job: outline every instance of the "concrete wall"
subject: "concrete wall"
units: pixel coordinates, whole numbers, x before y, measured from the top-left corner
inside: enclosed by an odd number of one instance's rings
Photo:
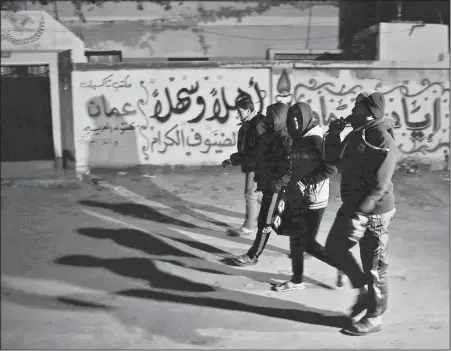
[[[83,5],[84,23],[74,13],[74,5],[69,1],[50,2],[48,6],[28,2],[27,9],[43,9],[56,15],[56,9],[60,21],[83,39],[87,48],[98,50],[122,50],[124,60],[175,57],[245,58],[264,60],[268,49],[317,49],[332,50],[338,48],[339,17],[338,0],[317,2],[307,1],[294,1],[292,5],[274,6],[275,1],[182,1],[168,1],[172,7],[168,10],[152,2],[141,1],[143,9],[138,10],[134,1],[104,1],[101,6]]]
[[[385,95],[386,107],[385,116],[392,117],[397,121],[395,129],[395,136],[398,143],[399,157],[418,156],[424,159],[434,159],[443,160],[443,152],[449,149],[449,70],[443,69],[423,69],[391,67],[380,65],[366,68],[362,67],[347,68],[336,65],[332,67],[311,67],[299,65],[295,68],[285,68],[273,70],[272,84],[273,88],[272,94],[274,100],[288,103],[307,102],[312,106],[318,121],[325,131],[329,123],[338,117],[345,117],[350,114],[356,97],[362,91],[380,91]]]
[[[7,50],[16,51],[20,50],[29,51],[71,50],[73,62],[86,62],[86,58],[84,55],[84,42],[49,14],[45,11],[19,11],[15,12],[7,11],[1,11],[1,42],[2,52]]]
[[[449,61],[449,28],[447,25],[433,24],[424,24],[403,22],[399,23],[379,23],[378,54],[378,59],[382,61],[397,61],[406,62],[404,61],[430,62]]]
[[[139,164],[183,164],[187,165],[206,164],[216,164],[236,150],[237,133],[239,121],[235,107],[235,101],[238,96],[250,95],[256,103],[257,109],[264,111],[270,100],[270,69],[235,69],[213,68],[187,69],[132,69],[77,72],[73,72],[74,123],[77,165],[84,168],[88,165],[105,166],[131,166]]]
[[[299,101],[305,101],[311,104],[318,120],[325,130],[333,119],[349,115],[358,92],[378,90],[386,95],[386,115],[397,119],[396,134],[400,157],[416,156],[429,163],[443,160],[445,151],[449,152],[449,67],[445,64],[419,67],[413,64],[380,63],[346,63],[314,62],[301,64],[272,62],[232,63],[210,63],[210,67],[168,67],[167,63],[157,65],[78,65],[73,73],[74,124],[77,165],[81,168],[89,166],[106,166],[117,167],[141,164],[182,164],[186,165],[217,164],[236,149],[236,132],[239,128],[234,105],[235,98],[240,94],[249,94],[258,103],[256,108],[264,112],[269,103],[280,101],[290,104]]]

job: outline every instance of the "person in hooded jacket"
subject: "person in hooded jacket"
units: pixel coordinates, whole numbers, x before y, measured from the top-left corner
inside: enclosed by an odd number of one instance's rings
[[[257,191],[262,191],[262,197],[261,205],[258,217],[258,225],[256,237],[253,244],[246,254],[237,256],[232,259],[232,263],[242,266],[252,265],[256,264],[266,245],[272,230],[271,227],[276,207],[280,199],[280,191],[287,186],[291,177],[291,149],[292,141],[287,132],[286,121],[288,106],[282,103],[277,103],[267,107],[266,116],[264,120],[265,133],[260,137],[258,149],[254,150],[254,158],[256,162],[255,180],[257,184]]]
[[[289,230],[290,242],[290,247],[293,275],[291,280],[275,286],[275,291],[303,290],[304,253],[305,251],[323,262],[333,266],[333,262],[325,253],[324,247],[316,241],[316,238],[322,218],[328,203],[329,193],[329,177],[336,172],[336,167],[326,161],[323,148],[323,136],[322,129],[313,118],[313,113],[309,104],[301,102],[289,107],[287,121],[287,130],[293,141],[291,156],[293,170],[291,179],[287,189],[289,196],[287,200],[290,204],[292,223]]]
[[[331,228],[325,245],[326,253],[348,277],[353,287],[358,289],[358,298],[351,311],[352,324],[341,332],[351,335],[363,335],[379,331],[382,324],[382,314],[387,310],[387,255],[388,227],[396,211],[393,190],[392,177],[396,168],[397,146],[394,139],[393,122],[384,117],[385,102],[383,94],[379,92],[358,94],[351,115],[344,120],[336,120],[330,124],[328,134],[325,138],[327,158],[336,165],[341,175],[341,183],[340,187],[342,203]],[[353,129],[341,143],[340,135],[348,120]],[[350,249],[359,242],[362,267]],[[366,314],[360,319],[356,317],[366,310]]]
[[[245,176],[245,185],[244,189],[245,205],[245,219],[243,224],[239,229],[230,231],[230,233],[236,236],[246,236],[254,233],[257,226],[257,221],[261,194],[256,191],[255,173],[256,163],[253,154],[258,147],[258,140],[264,132],[263,120],[264,116],[255,110],[254,103],[250,97],[243,97],[236,102],[237,111],[241,122],[241,126],[238,132],[237,148],[237,152],[232,154],[229,159],[223,161],[221,166],[225,167],[229,165],[240,166]]]

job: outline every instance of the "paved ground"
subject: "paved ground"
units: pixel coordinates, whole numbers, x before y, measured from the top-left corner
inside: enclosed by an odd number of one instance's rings
[[[95,349],[152,348],[348,348],[354,349],[377,348],[449,348],[449,184],[443,173],[397,174],[395,180],[398,212],[391,229],[389,277],[390,281],[389,309],[385,316],[384,330],[380,333],[363,337],[349,337],[339,333],[343,317],[354,298],[352,289],[334,290],[335,271],[312,258],[308,259],[306,276],[309,288],[300,292],[277,293],[270,290],[271,284],[289,278],[290,261],[287,256],[287,238],[274,236],[258,265],[251,268],[230,267],[221,262],[231,254],[245,252],[251,243],[251,239],[231,237],[224,234],[229,226],[236,227],[241,224],[244,207],[243,193],[243,175],[235,168],[155,172],[151,178],[129,173],[124,175],[110,174],[104,176],[120,187],[97,191],[87,184],[79,189],[53,188],[23,185],[2,187],[1,262],[2,283],[1,328],[2,348],[26,349],[53,348]],[[337,181],[332,181],[330,204],[322,225],[320,241],[324,240],[339,204]],[[133,197],[131,191],[142,195]]]

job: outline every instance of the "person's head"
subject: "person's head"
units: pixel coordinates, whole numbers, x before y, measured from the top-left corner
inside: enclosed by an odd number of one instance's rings
[[[236,104],[237,110],[239,118],[240,118],[241,122],[245,122],[249,120],[253,117],[254,107],[254,105],[250,97],[245,97],[240,99],[236,102]]]
[[[280,131],[286,129],[286,124],[288,108],[287,104],[281,103],[275,103],[267,107],[266,116],[263,121],[264,125],[266,131],[270,132],[275,131]]]
[[[385,100],[383,94],[376,91],[372,93],[361,93],[357,96],[354,107],[351,114],[350,118],[350,122],[353,128],[360,126],[372,119],[380,119],[384,117],[385,104]]]
[[[313,112],[309,104],[303,102],[299,102],[290,107],[288,111],[287,118],[287,129],[289,134],[292,139],[298,138],[302,136],[307,132],[314,127],[318,125],[313,118]]]

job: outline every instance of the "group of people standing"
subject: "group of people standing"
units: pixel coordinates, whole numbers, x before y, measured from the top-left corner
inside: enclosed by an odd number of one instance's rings
[[[242,123],[238,135],[238,151],[223,162],[223,166],[232,165],[240,166],[245,174],[245,190],[246,210],[245,221],[242,227],[235,231],[236,235],[247,236],[256,232],[253,244],[246,254],[233,257],[233,263],[242,266],[255,265],[263,252],[272,231],[289,236],[293,275],[292,279],[275,287],[277,291],[300,290],[304,288],[303,277],[305,252],[338,270],[339,274],[347,275],[353,287],[358,290],[357,300],[351,311],[351,323],[342,331],[351,335],[363,335],[379,331],[382,324],[382,315],[387,307],[387,253],[388,227],[396,211],[394,201],[392,178],[396,165],[397,147],[394,138],[392,121],[384,117],[385,97],[379,92],[358,94],[351,115],[344,119],[338,119],[330,123],[328,132],[323,136],[322,129],[315,120],[310,105],[302,102],[289,106],[283,103],[276,103],[267,107],[266,116],[257,112],[251,99],[245,98],[238,101],[236,107]],[[329,178],[336,172],[342,173],[340,187],[342,206],[338,210],[324,247],[316,241],[322,218],[328,204],[329,192]],[[340,135],[348,122],[353,130],[342,140]],[[359,242],[361,265],[351,249]]]

